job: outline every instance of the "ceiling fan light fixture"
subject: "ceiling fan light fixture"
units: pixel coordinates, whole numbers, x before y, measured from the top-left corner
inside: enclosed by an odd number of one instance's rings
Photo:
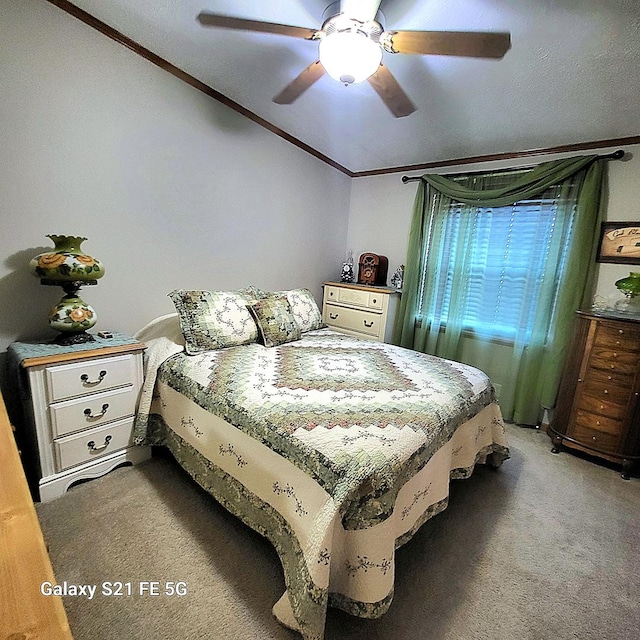
[[[367,34],[354,29],[332,32],[324,37],[319,43],[319,59],[326,71],[330,76],[346,85],[364,81],[376,72],[382,60],[382,50],[378,43],[372,40]]]

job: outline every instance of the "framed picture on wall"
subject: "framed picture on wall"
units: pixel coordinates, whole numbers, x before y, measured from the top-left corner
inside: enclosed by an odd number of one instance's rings
[[[640,221],[631,221],[627,222],[602,222],[601,231],[597,257],[598,262],[629,264],[640,264]]]

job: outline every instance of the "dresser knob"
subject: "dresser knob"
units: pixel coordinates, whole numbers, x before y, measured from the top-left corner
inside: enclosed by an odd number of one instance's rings
[[[592,439],[594,441],[596,441],[596,436],[593,436]]]
[[[612,376],[607,376],[607,379],[611,381],[613,379]]]
[[[614,354],[612,354],[614,358],[617,358],[618,356],[619,355],[615,352],[612,353]]]
[[[106,413],[109,407],[109,403],[106,403],[102,405],[102,409],[101,413],[95,414],[93,414],[91,409],[87,407],[84,411],[84,415],[89,419],[95,419],[103,417]]]
[[[609,393],[607,389],[605,389],[604,392],[604,394],[608,394]]]
[[[598,420],[597,419],[596,423],[599,427],[601,424],[602,423]],[[595,440],[595,437],[594,438]]]
[[[604,409],[604,405],[601,404],[600,407],[601,410]]]
[[[87,386],[91,386],[99,384],[107,375],[107,370],[101,370],[98,375],[98,379],[94,380],[89,380],[89,376],[86,373],[81,375],[80,378],[83,384]]]
[[[619,330],[619,334],[624,334],[624,330],[620,329]]]

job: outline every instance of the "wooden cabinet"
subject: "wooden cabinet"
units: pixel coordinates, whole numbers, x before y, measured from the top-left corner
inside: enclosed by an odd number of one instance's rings
[[[100,476],[126,461],[136,463],[149,458],[150,449],[132,445],[133,424],[142,382],[142,355],[145,345],[116,333],[112,338],[80,345],[66,346],[38,343],[15,343],[8,349],[20,373],[27,434],[27,462],[37,482],[41,501],[48,501],[62,494],[76,481]]]
[[[563,375],[554,417],[548,430],[553,441],[555,454],[563,446],[588,453],[609,461],[622,464],[624,477],[628,478],[632,468],[640,459],[640,405],[638,401],[640,392],[640,320],[578,311],[573,341]]]
[[[323,321],[330,327],[348,334],[363,338],[384,342],[389,342],[391,337],[397,301],[399,297],[398,291],[385,287],[361,285],[346,283],[324,282],[323,309]]]

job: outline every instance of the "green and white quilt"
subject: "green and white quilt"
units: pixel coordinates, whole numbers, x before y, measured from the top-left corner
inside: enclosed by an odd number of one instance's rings
[[[287,591],[274,607],[274,614],[283,624],[299,631],[306,640],[322,639],[327,606],[335,606],[361,617],[379,617],[389,608],[393,594],[395,549],[408,540],[425,520],[447,507],[449,479],[469,477],[476,463],[500,464],[508,455],[503,422],[488,377],[472,367],[378,342],[360,340],[326,329],[305,332],[301,339],[268,349],[256,343],[187,355],[154,338],[148,341],[147,395],[153,386],[153,397],[142,402],[136,429],[136,441],[167,445],[187,471],[222,504],[273,543],[282,561]]]

